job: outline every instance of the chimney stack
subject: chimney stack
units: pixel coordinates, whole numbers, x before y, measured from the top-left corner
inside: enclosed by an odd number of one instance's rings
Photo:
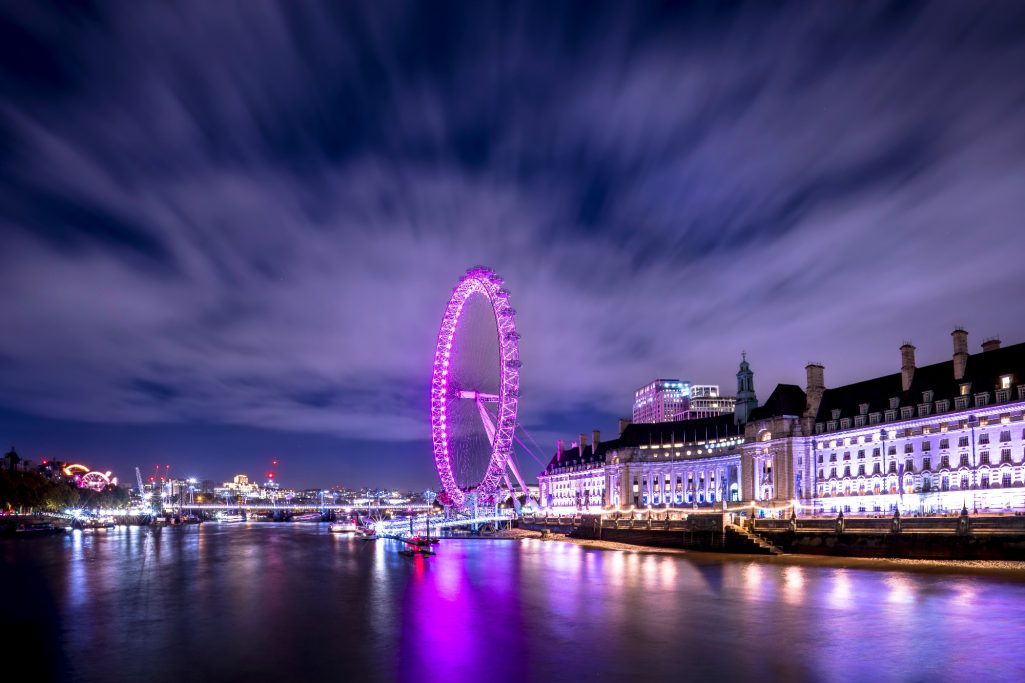
[[[598,430],[592,430],[592,454],[596,456],[599,443],[600,431]]]
[[[901,369],[902,381],[902,390],[905,392],[909,391],[915,371],[915,347],[909,342],[905,342],[900,348],[902,363]]]
[[[620,418],[618,422],[618,428],[619,434],[621,437],[627,426],[631,425],[631,420],[624,418]]]
[[[563,439],[559,438],[557,441],[557,462],[561,462],[563,451]]]
[[[807,378],[806,389],[807,404],[806,415],[810,417],[817,415],[818,411],[825,388],[824,383],[824,366],[818,363],[809,363],[806,367],[806,374]]]
[[[578,455],[581,459],[583,457],[584,449],[586,445],[586,437],[585,433],[580,433],[579,438]]]
[[[994,337],[985,340],[982,344],[982,352],[988,352],[993,351],[999,349],[1001,344],[999,337]]]
[[[955,381],[959,381],[963,379],[965,372],[968,356],[968,332],[959,326],[951,334],[953,342],[953,363],[954,377]]]

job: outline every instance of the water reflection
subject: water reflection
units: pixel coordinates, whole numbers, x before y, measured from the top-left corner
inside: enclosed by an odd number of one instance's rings
[[[598,551],[552,541],[445,540],[434,558],[405,558],[391,542],[364,542],[299,525],[261,524],[173,529],[126,529],[0,544],[1,566],[18,568],[46,583],[56,608],[53,625],[74,680],[343,680],[456,681],[756,679],[821,680],[939,680],[950,678],[1023,678],[1019,650],[1025,639],[1025,584],[983,578],[790,565],[728,558]]]

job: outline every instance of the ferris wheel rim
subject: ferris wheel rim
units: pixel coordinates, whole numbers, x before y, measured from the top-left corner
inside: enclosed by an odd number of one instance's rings
[[[446,403],[451,385],[448,370],[453,341],[465,302],[474,294],[479,293],[487,298],[495,319],[499,348],[499,367],[500,383],[495,434],[486,470],[481,480],[474,488],[474,494],[488,496],[496,492],[511,452],[518,408],[519,390],[519,338],[515,324],[515,310],[508,305],[508,291],[502,287],[503,281],[491,268],[476,266],[465,273],[454,288],[442,318],[434,359],[431,388],[431,424],[433,451],[436,468],[444,491],[455,507],[462,507],[467,498],[467,492],[460,487],[453,471],[449,440]]]

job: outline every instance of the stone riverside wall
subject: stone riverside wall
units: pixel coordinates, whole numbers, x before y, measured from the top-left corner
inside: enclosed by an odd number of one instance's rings
[[[1025,561],[1025,516],[962,515],[942,517],[873,517],[769,519],[743,520],[758,536],[787,553],[859,557],[926,559],[973,559]],[[650,517],[645,513],[625,513],[618,519],[588,515],[553,517],[524,517],[519,520],[519,528],[541,531],[545,529],[579,538],[609,541],[636,545],[722,552],[761,553],[765,551],[729,527],[722,514],[710,513],[685,514],[653,512]]]
[[[851,517],[831,519],[754,520],[754,529],[759,536],[786,552],[838,556],[926,559],[954,559],[1025,560],[1025,516],[1003,515],[965,515],[934,517],[885,517],[867,518]]]
[[[595,515],[581,515],[570,517],[524,517],[519,520],[519,528],[540,531],[547,529],[555,533],[565,533],[575,538],[623,543],[642,546],[728,552],[759,553],[763,551],[744,537],[726,531],[722,513],[706,513],[690,514],[653,512],[650,516],[646,513],[625,514],[617,519]]]

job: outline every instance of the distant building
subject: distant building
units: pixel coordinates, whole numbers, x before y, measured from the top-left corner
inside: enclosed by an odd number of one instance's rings
[[[684,404],[684,408],[672,418],[677,421],[704,418],[734,413],[736,401],[734,397],[720,395],[719,385],[691,385],[690,394]]]
[[[690,383],[676,379],[657,379],[635,391],[633,410],[633,423],[652,423],[669,421],[673,420],[675,415],[686,409],[687,401],[689,395]]]

